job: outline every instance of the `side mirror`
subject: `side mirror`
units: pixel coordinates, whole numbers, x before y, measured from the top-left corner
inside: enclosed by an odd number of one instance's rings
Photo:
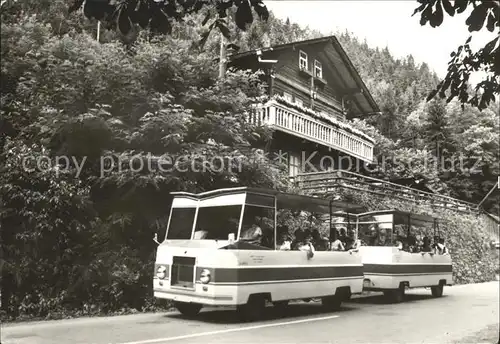
[[[153,240],[156,244],[160,245],[160,242],[158,240],[158,235],[159,234],[155,233]]]

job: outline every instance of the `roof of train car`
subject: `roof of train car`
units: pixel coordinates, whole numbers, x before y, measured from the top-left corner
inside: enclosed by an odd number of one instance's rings
[[[174,196],[182,196],[200,199],[221,195],[240,193],[248,193],[272,196],[276,197],[279,209],[280,205],[284,205],[288,208],[297,209],[314,212],[315,211],[329,212],[331,206],[333,211],[340,210],[346,212],[351,212],[363,210],[364,207],[350,203],[323,198],[284,192],[276,190],[262,188],[248,187],[236,187],[232,188],[223,188],[199,193],[179,192],[170,192]]]
[[[401,217],[397,220],[403,219],[403,221],[395,221],[395,225],[396,224],[403,222],[407,223],[406,219],[409,219],[411,225],[412,224],[426,223],[427,224],[434,223],[437,218],[428,215],[412,213],[407,211],[403,211],[398,209],[390,209],[388,210],[384,210],[372,211],[364,213],[358,214],[358,216],[369,216],[389,214],[400,215]]]

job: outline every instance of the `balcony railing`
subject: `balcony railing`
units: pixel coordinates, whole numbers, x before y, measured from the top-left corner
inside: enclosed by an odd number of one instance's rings
[[[472,214],[478,216],[484,231],[492,238],[498,241],[499,237],[499,223],[498,219],[484,211],[481,207],[476,204],[453,198],[448,196],[431,193],[400,185],[383,180],[365,176],[347,171],[335,170],[330,171],[298,174],[295,179],[297,185],[304,193],[319,196],[335,195],[339,189],[347,189],[370,194],[376,197],[395,199],[413,204],[425,205],[435,208],[451,210],[460,213]]]
[[[338,170],[334,171],[320,172],[298,174],[297,179],[298,185],[305,193],[320,194],[334,194],[337,188],[341,188],[365,192],[385,198],[397,199],[403,201],[424,205],[428,205],[432,207],[444,208],[461,212],[478,214],[479,210],[477,204],[471,203],[446,196],[427,192],[405,186],[343,170]]]
[[[307,114],[272,100],[258,108],[255,112],[250,115],[250,122],[259,125],[269,125],[276,129],[307,140],[312,141],[325,146],[348,154],[359,159],[369,162],[373,162],[373,143],[362,137],[322,121],[316,119]]]

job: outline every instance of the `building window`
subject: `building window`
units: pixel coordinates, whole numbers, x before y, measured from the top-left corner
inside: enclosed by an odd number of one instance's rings
[[[314,72],[316,77],[321,78],[322,78],[322,65],[319,61],[315,60],[314,67],[315,65],[315,69]]]
[[[294,152],[290,152],[289,155],[288,167],[289,169],[289,176],[292,177],[296,177],[300,172],[300,153]]]
[[[283,92],[283,97],[286,101],[293,102],[293,98],[291,94],[286,92]]]
[[[300,106],[303,106],[303,101],[301,99],[297,98],[295,98],[295,103]]]
[[[308,70],[308,57],[306,53],[301,50],[299,52],[299,65],[300,69],[304,70]]]

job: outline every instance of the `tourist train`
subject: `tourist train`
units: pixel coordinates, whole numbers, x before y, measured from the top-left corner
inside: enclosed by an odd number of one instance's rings
[[[444,285],[452,285],[452,262],[439,232],[438,220],[430,217],[394,210],[366,212],[363,207],[334,200],[248,187],[237,187],[200,193],[174,192],[165,238],[158,243],[153,280],[154,297],[171,300],[183,315],[194,316],[205,306],[235,306],[239,316],[246,320],[259,320],[268,302],[279,308],[285,308],[291,300],[321,299],[322,306],[329,310],[335,310],[352,295],[368,291],[382,291],[390,302],[402,302],[406,288],[430,287],[433,297],[441,297]],[[287,225],[293,219],[301,219],[302,224],[289,225],[297,229],[292,233]]]

